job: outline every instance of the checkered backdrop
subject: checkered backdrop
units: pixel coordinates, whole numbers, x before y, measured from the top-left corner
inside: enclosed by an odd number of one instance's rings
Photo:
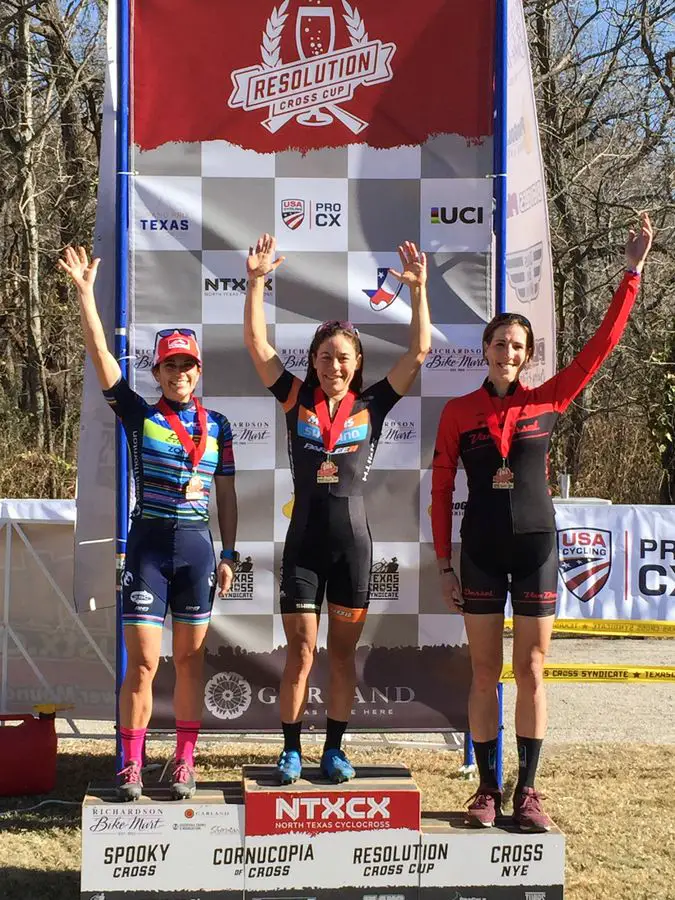
[[[180,9],[173,1],[159,7],[139,0],[135,41],[133,195],[131,257],[133,383],[148,400],[159,397],[149,369],[155,330],[175,325],[195,328],[205,357],[200,391],[205,406],[224,412],[233,427],[239,506],[238,546],[243,562],[229,597],[216,600],[207,653],[206,727],[246,731],[277,728],[276,690],[283,661],[284,637],[278,603],[279,567],[293,500],[283,413],[259,381],[242,341],[246,251],[261,232],[274,232],[286,261],[266,285],[265,304],[269,337],[288,369],[304,377],[308,346],[318,321],[347,318],[358,326],[364,347],[366,384],[382,378],[408,344],[410,300],[385,273],[398,262],[396,246],[408,238],[428,253],[433,348],[419,378],[387,418],[367,489],[367,504],[374,545],[371,605],[358,655],[359,683],[354,703],[353,726],[383,730],[465,729],[469,663],[461,617],[448,614],[439,593],[430,526],[430,466],[439,414],[447,399],[478,387],[485,375],[480,339],[485,320],[491,316],[492,148],[490,117],[477,113],[467,127],[467,107],[491,95],[493,3],[481,2],[470,12],[462,0],[421,2],[413,15],[401,1],[383,5],[370,0],[351,6],[342,0],[312,4],[251,2],[244,20],[236,0],[208,3],[214,35],[229,21],[237,30],[237,57],[216,60],[223,117],[203,128],[196,112],[174,96],[174,131],[161,102],[164,79],[149,84],[155,20],[163,38],[164,75],[176,79],[175,66],[188,65],[178,51],[191,39],[170,22]],[[284,72],[300,65],[305,80],[316,77],[315,61],[378,43],[392,48],[379,86],[345,77],[334,89],[347,100],[287,116],[272,137],[265,123],[285,107],[233,108],[242,70],[268,80],[248,93],[275,92]],[[437,79],[453,63],[439,58],[439,32],[453,22],[463,53],[475,62],[454,85]],[[170,633],[166,628],[163,660],[157,677],[154,727],[172,727]],[[326,666],[324,619],[307,714],[308,727],[323,727]],[[332,22],[332,34],[318,32],[311,52],[301,50],[302,28]],[[460,471],[455,499],[456,533],[466,497],[466,481]],[[303,214],[299,227],[283,215],[288,199]],[[364,126],[358,134],[344,122],[348,113]],[[195,55],[192,77],[199,84],[201,60]],[[441,105],[442,129],[428,117]],[[414,129],[416,114],[430,121]],[[215,66],[212,54],[204,54],[204,65]]]

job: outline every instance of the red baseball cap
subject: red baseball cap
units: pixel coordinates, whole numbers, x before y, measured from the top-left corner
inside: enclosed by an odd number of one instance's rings
[[[182,354],[193,357],[201,367],[202,362],[200,349],[194,331],[190,329],[167,329],[157,333],[153,358],[153,367],[159,364],[172,356]]]

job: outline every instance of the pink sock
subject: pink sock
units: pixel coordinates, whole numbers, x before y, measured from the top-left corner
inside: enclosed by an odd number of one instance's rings
[[[194,749],[197,742],[201,723],[200,721],[188,721],[176,720],[176,726],[177,740],[175,756],[176,760],[184,760],[190,766],[194,766]]]
[[[126,766],[132,761],[138,762],[142,767],[144,742],[147,728],[133,729],[123,728],[122,726],[120,733],[123,755],[123,765]]]

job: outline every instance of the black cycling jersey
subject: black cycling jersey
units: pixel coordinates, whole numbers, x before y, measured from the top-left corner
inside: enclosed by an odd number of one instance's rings
[[[372,547],[363,498],[363,486],[367,480],[386,415],[401,397],[385,378],[355,397],[352,409],[343,424],[331,452],[325,450],[315,402],[322,402],[323,396],[285,370],[270,389],[285,410],[288,432],[289,455],[294,481],[295,499],[291,521],[284,546],[281,609],[283,613],[318,613],[325,593],[328,599],[330,615],[343,621],[359,622],[367,609]],[[339,429],[338,411],[335,430]]]
[[[361,494],[369,473],[386,415],[400,398],[387,379],[383,379],[357,396],[350,415],[330,455],[325,450],[315,408],[315,390],[286,370],[269,389],[282,405],[286,414],[289,454],[295,489],[295,507],[309,499],[329,495],[345,497]],[[317,483],[317,472],[328,455],[337,468],[337,482]]]

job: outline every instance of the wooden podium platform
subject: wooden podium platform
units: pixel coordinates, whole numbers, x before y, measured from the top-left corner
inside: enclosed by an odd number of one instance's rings
[[[81,900],[350,900],[563,900],[564,837],[558,830],[535,835],[520,833],[506,816],[492,829],[476,830],[465,826],[463,813],[420,813],[421,793],[404,767],[360,767],[354,780],[339,786],[325,781],[318,768],[307,767],[297,784],[282,787],[274,783],[273,767],[246,767],[241,782],[201,783],[192,801],[171,802],[165,789],[147,787],[141,802],[130,804],[116,803],[111,785],[91,786],[83,803]]]

